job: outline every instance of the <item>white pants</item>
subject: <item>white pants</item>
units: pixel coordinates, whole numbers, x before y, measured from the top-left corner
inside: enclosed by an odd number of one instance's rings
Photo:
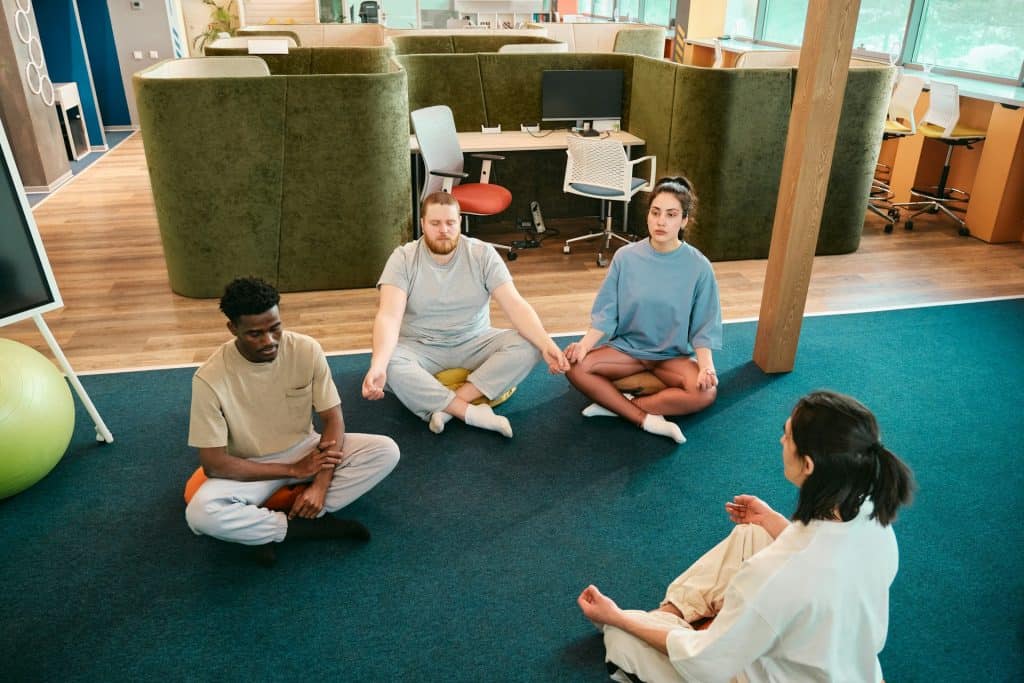
[[[671,603],[683,613],[683,618],[661,611],[646,612],[630,610],[630,614],[643,620],[654,627],[692,629],[691,623],[702,618],[715,616],[722,606],[725,589],[744,561],[771,543],[773,538],[759,525],[744,524],[735,526],[730,535],[709,551],[669,585],[662,604]],[[636,676],[647,683],[682,682],[682,678],[665,655],[645,642],[616,627],[606,626],[603,630],[607,661]]]
[[[288,526],[287,514],[260,506],[279,488],[290,484],[312,481],[312,476],[301,479],[281,479],[254,481],[239,481],[217,478],[208,479],[196,492],[186,509],[186,521],[195,534],[211,536],[220,540],[249,545],[257,545],[284,540]],[[342,461],[337,467],[326,495],[322,514],[343,508],[371,489],[393,470],[399,459],[399,448],[391,438],[378,435],[346,433]],[[319,443],[320,435],[315,432],[301,442],[282,452],[254,458],[255,462],[289,463],[298,461]]]
[[[456,346],[443,346],[429,345],[407,339],[400,339],[389,363],[387,386],[408,409],[425,421],[429,421],[432,413],[444,410],[455,397],[455,393],[440,383],[433,375],[443,370],[461,367],[471,371],[467,380],[479,389],[487,399],[494,399],[524,379],[538,362],[540,355],[536,348],[515,331],[491,328],[486,334]]]

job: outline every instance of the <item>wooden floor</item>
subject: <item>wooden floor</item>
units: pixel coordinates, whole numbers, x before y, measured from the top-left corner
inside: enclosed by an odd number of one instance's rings
[[[81,372],[199,363],[228,337],[216,300],[194,300],[172,294],[168,285],[141,138],[135,134],[35,209],[35,216],[66,307],[44,316],[76,371]],[[958,237],[948,221],[924,216],[913,233],[883,234],[881,221],[869,216],[860,250],[854,254],[816,258],[807,305],[808,314],[924,304],[967,299],[1024,295],[1024,244],[990,245],[975,239]],[[509,265],[518,288],[535,307],[550,333],[581,331],[587,327],[592,299],[606,271],[595,264],[596,243],[576,245],[571,255],[561,254],[561,242],[553,236],[542,248],[522,251],[519,259]],[[328,352],[369,348],[377,292],[367,289],[284,294],[281,309],[286,327],[315,336]],[[757,317],[766,260],[714,263],[726,320]],[[0,334],[28,344],[50,355],[33,322],[26,321],[4,328]],[[555,223],[568,236],[577,235],[578,227]],[[504,317],[496,311],[494,321],[500,325]]]

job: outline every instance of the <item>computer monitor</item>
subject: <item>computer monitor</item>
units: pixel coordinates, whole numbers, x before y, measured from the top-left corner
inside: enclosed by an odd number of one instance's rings
[[[624,71],[619,69],[597,70],[545,70],[542,75],[542,121],[575,121],[578,130],[586,130],[595,135],[592,125],[585,128],[584,122],[602,119],[621,119],[623,106],[623,87]]]

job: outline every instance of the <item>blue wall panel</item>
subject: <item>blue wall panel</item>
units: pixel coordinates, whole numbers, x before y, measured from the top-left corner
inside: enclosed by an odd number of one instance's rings
[[[85,0],[78,3],[79,14],[85,39],[100,111],[105,126],[131,126],[131,121],[107,3],[99,0]]]
[[[89,62],[81,40],[75,14],[74,0],[35,0],[33,7],[50,78],[54,82],[75,82],[78,87],[82,115],[85,120],[90,143],[95,146],[103,146],[104,140],[99,111],[93,94],[89,76]]]

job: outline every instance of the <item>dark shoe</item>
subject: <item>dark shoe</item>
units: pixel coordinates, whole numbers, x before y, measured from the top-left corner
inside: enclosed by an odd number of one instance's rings
[[[311,539],[333,539],[350,538],[365,541],[370,540],[370,532],[364,525],[355,520],[339,519],[328,514],[319,518],[313,519],[296,518],[289,520],[286,539],[306,538]]]
[[[266,568],[272,568],[276,563],[277,558],[274,543],[269,543],[257,546],[253,553],[253,557],[257,564]]]

